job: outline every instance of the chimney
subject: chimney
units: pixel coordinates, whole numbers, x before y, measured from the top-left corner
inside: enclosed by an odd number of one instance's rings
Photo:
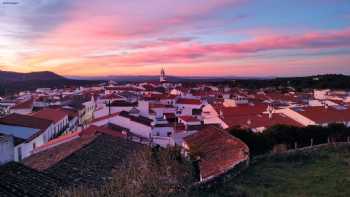
[[[323,107],[327,110],[328,109],[328,105],[324,99],[322,102]]]
[[[270,104],[267,109],[268,115],[269,115],[269,119],[272,119],[273,114],[274,110],[274,109]]]

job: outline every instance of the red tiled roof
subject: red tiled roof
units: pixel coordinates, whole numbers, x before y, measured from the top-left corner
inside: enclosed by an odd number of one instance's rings
[[[27,140],[29,141],[40,135],[42,133],[52,124],[52,121],[45,119],[43,119],[27,115],[15,114],[11,114],[0,119],[0,124],[13,125],[31,128],[35,128],[40,129],[40,131],[36,133]]]
[[[62,106],[58,105],[53,105],[48,108],[50,108],[58,110],[61,110],[67,113],[68,115],[69,120],[70,120],[78,116],[79,114],[79,113],[76,109],[70,108],[63,108]]]
[[[50,120],[56,123],[57,122],[63,119],[64,119],[65,116],[68,116],[68,113],[64,111],[59,109],[45,108],[37,112],[32,115],[34,117]]]
[[[176,117],[175,113],[163,113],[164,116],[168,119],[176,118]]]
[[[167,105],[159,103],[150,103],[149,106],[150,109],[159,108],[173,108],[173,106],[171,105]]]
[[[140,91],[141,89],[134,87],[122,86],[119,86],[115,87],[107,87],[104,89],[108,90],[112,90],[127,91]]]
[[[196,118],[196,117],[188,115],[189,116],[179,116],[178,118],[186,122],[197,122],[201,121]]]
[[[14,109],[23,109],[32,108],[33,106],[33,99],[28,99],[30,100],[27,100],[23,102],[18,103],[13,107],[11,108]]]
[[[79,115],[78,111],[74,109],[61,108],[59,109],[67,113],[69,118],[69,119],[73,119],[73,118],[78,116]]]
[[[283,125],[287,125],[299,127],[300,127],[304,126],[284,115],[279,113],[274,113],[270,119],[268,114],[255,114],[239,116],[233,116],[225,118],[223,118],[224,122],[230,127],[232,127],[239,126],[243,128],[252,129],[262,127],[268,128],[273,126],[276,125],[282,124]]]
[[[200,105],[202,104],[200,100],[198,99],[197,99],[181,98],[177,100],[177,104],[181,104],[196,105]]]
[[[175,131],[178,132],[182,132],[186,130],[186,128],[184,124],[180,123],[181,124],[176,124],[174,127]]]
[[[123,133],[114,127],[108,125],[99,127],[95,126],[91,126],[84,130],[79,133],[80,137],[64,143],[58,145],[51,148],[35,154],[25,159],[23,162],[25,165],[37,170],[42,171],[47,169],[54,165],[60,161],[66,158],[75,152],[89,144],[96,138],[101,134],[106,134],[113,137],[127,137]],[[59,139],[56,143],[60,143]]]
[[[237,138],[234,137],[216,127],[212,126],[208,126],[196,133],[185,138],[184,140],[190,150],[195,151],[194,154],[198,155],[200,158],[199,166],[202,179],[205,179],[222,174],[229,170],[239,163],[248,159],[249,157],[249,149],[247,145]]]
[[[43,171],[49,168],[67,157],[85,146],[93,141],[97,136],[95,135],[90,135],[88,136],[80,137],[71,141],[67,142],[46,150],[33,155],[25,159],[24,158],[23,164],[36,170]]]
[[[253,105],[249,104],[242,104],[238,105],[235,107],[225,107],[221,104],[217,105],[214,105],[215,110],[219,113],[220,113],[220,110],[223,114],[223,117],[239,116],[244,115],[259,114],[267,110],[268,104],[258,103]]]
[[[178,96],[174,95],[168,94],[152,94],[144,97],[146,98],[144,99],[149,100],[161,100],[174,99]]]
[[[298,100],[297,96],[296,95],[292,95],[287,93],[273,92],[267,92],[269,93],[261,94],[256,94],[255,97],[256,99],[265,100],[273,100],[278,101],[276,100],[282,101],[286,101],[297,102]]]
[[[81,132],[77,132],[79,131],[75,132],[61,136],[57,138],[55,138],[49,141],[41,146],[40,146],[35,149],[35,152],[39,152],[49,148],[52,147],[56,146],[62,143],[67,142],[76,138],[79,137]]]
[[[334,107],[328,107],[327,109],[324,107],[307,107],[297,111],[297,112],[319,124],[328,123],[345,122],[349,122],[350,120],[350,108],[338,109]]]

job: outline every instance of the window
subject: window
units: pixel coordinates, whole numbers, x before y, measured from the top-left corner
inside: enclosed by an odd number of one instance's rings
[[[36,147],[36,143],[34,141],[33,146],[33,151]]]

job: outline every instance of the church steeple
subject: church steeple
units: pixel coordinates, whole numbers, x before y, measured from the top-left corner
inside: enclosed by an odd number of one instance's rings
[[[160,78],[160,82],[162,83],[166,82],[166,78],[164,68],[161,69]]]

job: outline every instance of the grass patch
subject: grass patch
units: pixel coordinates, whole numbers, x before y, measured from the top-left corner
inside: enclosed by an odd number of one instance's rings
[[[329,147],[314,151],[306,151],[264,158],[252,163],[250,167],[244,171],[241,175],[226,183],[217,185],[207,189],[198,191],[193,191],[192,196],[208,196],[212,197],[221,196],[233,196],[272,197],[276,196],[281,197],[323,197],[344,197],[350,196],[350,146],[343,146],[341,147]]]

